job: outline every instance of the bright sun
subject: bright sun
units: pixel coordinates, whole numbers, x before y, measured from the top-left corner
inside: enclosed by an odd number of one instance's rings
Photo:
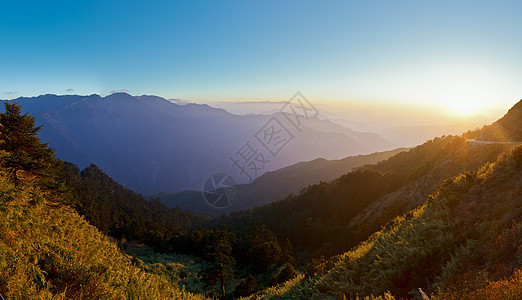
[[[495,99],[497,90],[492,83],[490,78],[480,72],[471,72],[468,70],[464,71],[461,69],[448,72],[443,76],[438,77],[436,88],[432,96],[434,97],[437,104],[445,109],[447,113],[456,117],[470,117],[484,112],[492,103]]]
[[[485,107],[484,103],[477,98],[461,98],[452,100],[447,103],[447,107],[450,109],[449,113],[456,116],[466,117],[474,115],[480,113]]]

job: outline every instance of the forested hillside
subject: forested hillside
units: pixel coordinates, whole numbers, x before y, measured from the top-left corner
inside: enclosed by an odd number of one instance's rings
[[[54,151],[37,137],[38,129],[32,116],[22,114],[20,105],[6,103],[6,113],[0,114],[1,136],[0,176],[2,184],[0,256],[0,294],[8,299],[48,298],[67,299],[123,299],[196,299],[201,297],[184,291],[189,290],[215,296],[231,297],[245,295],[291,278],[297,274],[295,260],[290,243],[280,243],[264,225],[255,222],[237,234],[226,229],[207,230],[199,228],[208,218],[168,207],[156,200],[150,201],[116,183],[94,164],[80,172],[75,165],[54,159]],[[144,252],[143,242],[157,251],[185,253],[190,255],[184,256]],[[123,249],[135,255],[131,257],[124,253]],[[230,284],[229,280],[235,278],[239,281]],[[192,260],[205,260],[196,264]]]
[[[218,218],[215,222],[216,226],[225,225],[234,230],[239,230],[254,220],[258,220],[267,226],[281,240],[288,238],[295,247],[299,257],[304,259],[326,257],[346,251],[369,236],[397,216],[407,212],[423,203],[429,194],[435,192],[437,186],[445,179],[476,168],[485,163],[494,161],[499,154],[510,147],[509,145],[470,145],[461,137],[451,136],[432,140],[407,152],[403,152],[375,165],[369,165],[340,177],[334,181],[311,185],[300,194],[263,206],[246,211],[234,212],[229,216]]]
[[[258,220],[269,228],[281,240],[288,238],[295,247],[297,255],[304,261],[314,258],[326,257],[344,252],[368,237],[397,216],[404,214],[424,203],[429,195],[435,192],[438,185],[446,179],[477,168],[486,163],[495,161],[500,154],[513,146],[509,144],[481,144],[469,143],[466,138],[465,136],[445,136],[431,140],[408,151],[402,152],[376,164],[364,166],[333,181],[312,185],[305,189],[301,194],[246,211],[232,213],[230,216],[218,218],[215,222],[216,226],[227,225],[230,229],[239,230],[254,220]],[[504,126],[504,134],[515,135],[520,127],[520,117],[522,107],[519,101],[498,123],[519,124],[519,126]]]
[[[77,201],[71,201],[71,194],[64,182],[60,180],[59,163],[54,157],[54,151],[40,141],[37,135],[39,127],[35,126],[33,117],[21,114],[20,106],[14,104],[6,104],[6,112],[0,115],[0,214],[0,295],[6,299],[202,299],[202,297],[184,292],[165,277],[148,273],[138,266],[111,240],[74,211],[69,205]]]
[[[405,215],[396,218],[383,229],[345,254],[334,257],[317,267],[316,272],[306,277],[301,276],[278,287],[253,296],[254,299],[327,299],[354,298],[358,296],[379,296],[383,299],[404,298],[421,298],[419,289],[432,296],[431,299],[520,299],[522,295],[522,186],[522,146],[499,156],[496,162],[486,164],[475,170],[466,172],[444,181],[424,204]]]
[[[211,218],[200,216],[188,211],[182,211],[178,208],[170,208],[157,200],[145,200],[142,196],[127,189],[117,183],[96,166],[92,165],[80,172],[77,166],[63,161],[60,172],[60,176],[66,183],[72,197],[78,203],[74,206],[80,214],[85,216],[88,222],[98,228],[101,232],[117,239],[134,240],[144,242],[158,250],[167,251],[164,241],[180,234],[186,234],[189,229],[200,227]]]

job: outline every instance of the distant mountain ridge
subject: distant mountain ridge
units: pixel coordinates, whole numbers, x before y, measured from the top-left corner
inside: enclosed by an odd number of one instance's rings
[[[157,194],[152,196],[152,198],[157,198],[171,208],[178,207],[198,213],[215,216],[232,212],[238,210],[245,210],[277,201],[283,199],[291,194],[297,195],[303,189],[313,184],[317,184],[322,181],[327,182],[347,173],[356,168],[368,164],[373,164],[386,159],[400,152],[408,150],[405,147],[393,150],[365,155],[352,156],[337,160],[326,160],[321,158],[310,161],[297,163],[293,165],[265,173],[249,184],[238,185],[237,188],[239,192],[237,198],[230,206],[220,209],[216,209],[208,205],[204,200],[200,191],[184,191],[173,194]]]
[[[192,189],[200,190],[206,178],[216,172],[226,172],[232,174],[240,184],[249,181],[236,170],[229,159],[269,121],[271,115],[258,115],[238,116],[210,106],[190,103],[179,105],[158,96],[134,96],[124,93],[116,93],[103,97],[96,95],[83,96],[75,95],[45,95],[29,98],[20,98],[13,100],[23,105],[23,110],[35,116],[37,124],[44,124],[40,136],[56,149],[57,157],[75,163],[82,169],[94,163],[118,182],[138,193],[149,194],[163,192],[170,193]],[[302,126],[302,132],[294,132],[296,138],[268,164],[260,174],[299,162],[318,158],[337,159],[352,155],[364,154],[396,148],[393,144],[376,134],[355,132],[326,120],[311,118]]]

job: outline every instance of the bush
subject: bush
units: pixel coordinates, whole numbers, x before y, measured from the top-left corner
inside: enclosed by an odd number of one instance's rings
[[[234,292],[234,296],[238,298],[247,296],[257,291],[258,288],[256,279],[251,275],[250,275],[246,278],[242,278],[238,283],[236,287]]]
[[[289,263],[285,263],[279,270],[279,272],[277,276],[277,283],[282,283],[293,278],[298,275],[298,273],[294,267]]]

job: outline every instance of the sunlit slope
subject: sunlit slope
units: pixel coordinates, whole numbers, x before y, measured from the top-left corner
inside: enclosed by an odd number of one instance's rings
[[[506,142],[522,142],[522,127],[520,123],[522,119],[522,99],[510,109],[502,118],[490,125],[476,131],[470,132],[466,134],[467,137],[481,141]]]
[[[495,161],[498,155],[513,146],[504,144],[478,144],[466,142],[466,138],[455,136],[436,138],[407,152],[397,154],[389,159],[378,164],[365,167],[366,169],[383,172],[390,172],[399,174],[407,179],[407,183],[401,188],[382,197],[367,207],[350,224],[359,231],[363,232],[372,233],[377,230],[388,221],[399,213],[405,213],[424,203],[428,195],[432,194],[443,180],[457,175],[463,172],[476,169],[485,163]]]
[[[410,179],[409,183],[402,188],[383,197],[370,206],[352,221],[352,226],[359,227],[359,231],[373,232],[383,225],[397,212],[406,212],[422,204],[428,195],[434,192],[434,188],[444,179],[455,176],[462,172],[474,169],[487,162],[491,162],[502,152],[511,147],[508,142],[522,142],[522,101],[518,101],[502,118],[490,125],[478,130],[468,132],[459,137],[455,136],[436,138],[412,149],[408,152],[400,153],[387,160],[372,166],[368,166],[368,169],[384,172],[392,172],[400,174]],[[491,143],[473,142],[469,139],[481,141],[491,141]]]
[[[53,201],[53,195],[42,191],[29,176],[15,186],[7,176],[3,167],[0,171],[0,293],[7,299],[199,299],[203,298],[182,291],[172,284],[165,278],[147,273],[132,264],[131,258],[118,249],[116,244],[89,224],[72,209],[60,203]]]
[[[522,295],[522,246],[522,147],[518,147],[499,156],[496,162],[488,163],[474,171],[464,173],[445,181],[426,203],[405,215],[395,219],[384,228],[350,251],[333,258],[321,267],[316,275],[309,278],[302,277],[253,297],[257,299],[331,299],[355,298],[356,296],[383,295],[388,291],[397,298],[420,298],[419,287],[434,299],[461,299],[471,297],[475,299],[520,299]]]

